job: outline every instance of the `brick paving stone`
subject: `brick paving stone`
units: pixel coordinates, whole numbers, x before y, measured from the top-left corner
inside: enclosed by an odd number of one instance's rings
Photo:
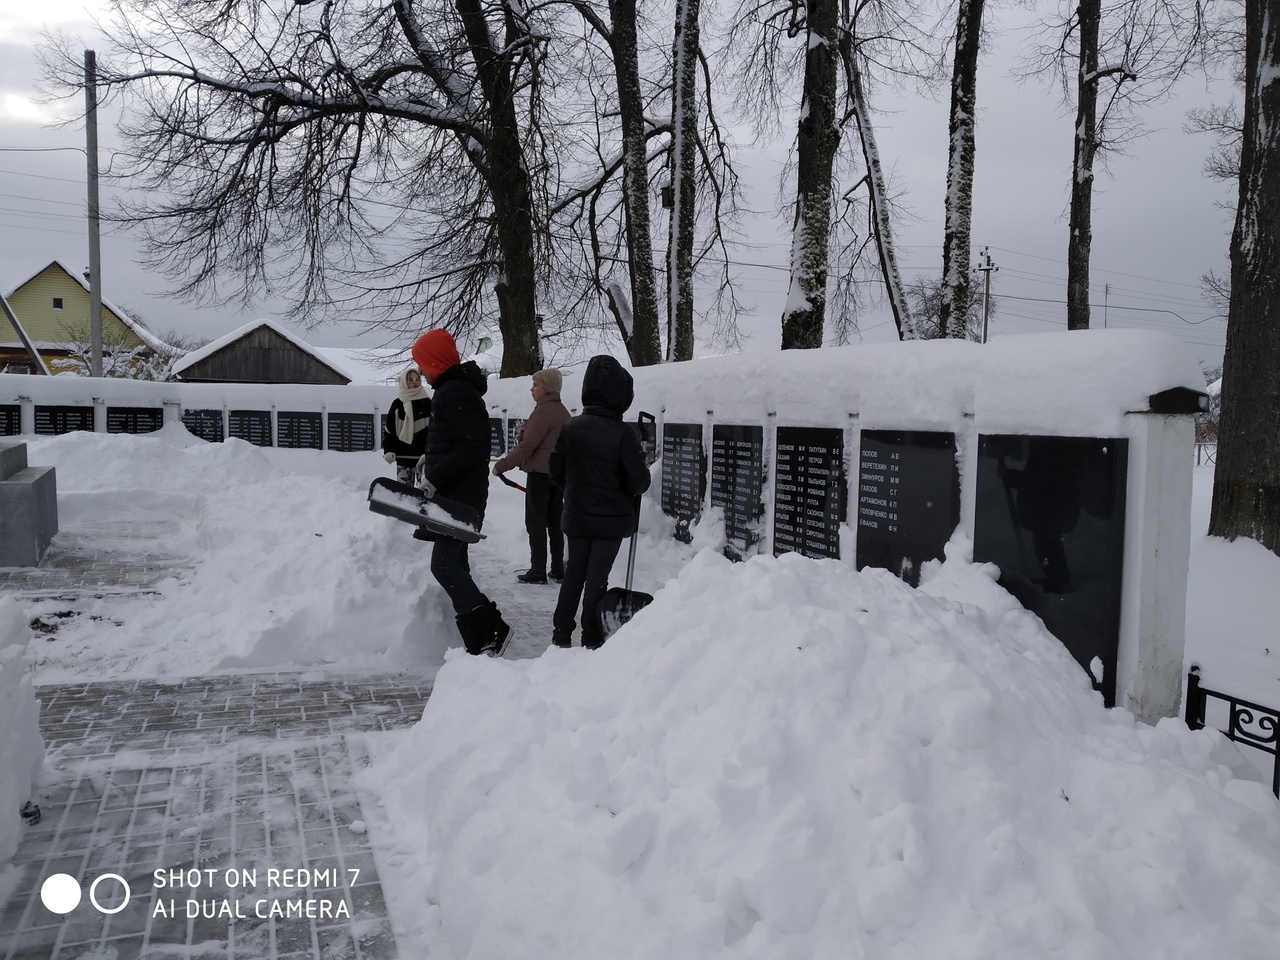
[[[12,867],[18,878],[0,908],[0,946],[0,960],[75,960],[82,957],[147,960],[208,953],[230,960],[350,958],[354,960],[396,960],[397,951],[368,836],[349,829],[362,816],[344,736],[409,727],[418,720],[431,686],[420,677],[352,677],[328,679],[272,674],[223,676],[170,681],[137,680],[37,685],[42,733],[60,778],[38,790],[43,821],[26,829]],[[66,918],[49,912],[40,901],[40,884],[55,872],[77,877],[85,897]],[[341,883],[296,890],[266,889],[266,870],[272,867],[326,870]],[[155,872],[215,871],[213,886],[156,886]],[[258,871],[253,889],[227,886],[228,869]],[[258,900],[292,911],[294,915],[256,917]],[[100,905],[119,913],[100,914],[87,895],[96,880]],[[129,885],[131,901],[120,905],[124,887],[106,874],[115,874]],[[329,915],[300,916],[308,903]]]

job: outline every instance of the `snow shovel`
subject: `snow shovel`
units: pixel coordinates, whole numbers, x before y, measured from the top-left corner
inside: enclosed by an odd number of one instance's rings
[[[499,479],[508,486],[512,487],[521,492],[526,492],[526,488],[523,486],[509,479],[503,474],[499,474]]]
[[[632,590],[636,550],[636,540],[637,532],[630,537],[628,562],[625,588],[610,588],[601,599],[596,611],[596,615],[602,642],[635,616],[642,609],[654,601],[654,597],[647,593]],[[636,496],[636,511],[638,520],[640,505],[640,497]]]
[[[370,485],[368,499],[371,511],[426,529],[437,535],[449,537],[468,543],[475,543],[486,536],[480,532],[481,519],[477,510],[465,504],[439,496],[428,498],[417,487],[385,477],[377,477]]]

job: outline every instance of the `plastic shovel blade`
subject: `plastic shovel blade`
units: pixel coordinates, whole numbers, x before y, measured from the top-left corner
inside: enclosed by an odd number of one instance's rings
[[[422,491],[410,485],[380,476],[371,483],[368,496],[370,510],[419,527],[423,527],[438,535],[473,543],[485,537],[479,530],[481,522],[478,512],[473,508],[459,502],[437,496],[428,500],[423,496]]]
[[[600,628],[602,639],[606,639],[624,624],[628,622],[642,609],[653,602],[654,596],[643,592],[615,587],[609,589],[601,600],[597,610],[597,620]]]

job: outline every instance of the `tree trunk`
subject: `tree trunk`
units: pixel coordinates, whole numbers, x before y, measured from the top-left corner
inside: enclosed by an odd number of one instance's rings
[[[901,340],[918,339],[898,267],[888,207],[887,189],[861,75],[851,35],[847,34],[842,40],[842,50],[849,86],[849,91],[865,162],[880,265],[892,313]]]
[[[832,169],[840,138],[836,108],[838,0],[808,0],[807,11],[808,38],[804,82],[797,142],[797,190],[790,267],[790,287],[782,318],[782,349],[822,347],[824,335],[832,197]]]
[[[940,329],[943,336],[964,339],[967,335],[970,294],[970,259],[972,196],[975,150],[976,100],[976,80],[984,0],[959,0],[951,94],[950,134],[945,217],[940,315]]]
[[[1241,153],[1239,198],[1231,244],[1231,295],[1221,397],[1222,404],[1209,534],[1230,539],[1249,536],[1280,556],[1280,406],[1280,79],[1280,0],[1246,0],[1246,37],[1244,127]]]
[[[515,110],[511,60],[494,49],[481,0],[457,0],[456,7],[462,20],[471,54],[478,69],[481,91],[489,107],[491,121],[486,146],[484,175],[492,198],[495,229],[502,258],[503,276],[495,286],[500,302],[500,328],[503,339],[502,377],[526,376],[540,369],[536,311],[536,275],[533,252],[532,194]]]
[[[1098,48],[1101,13],[1101,0],[1080,0],[1078,10],[1080,39],[1077,84],[1077,111],[1075,124],[1067,262],[1067,324],[1069,330],[1088,329],[1090,324],[1089,281],[1091,238],[1091,204],[1094,175],[1093,166],[1098,147],[1096,116],[1098,81]]]
[[[678,0],[673,55],[674,66],[672,124],[673,132],[672,157],[672,202],[668,246],[668,333],[667,360],[674,361],[691,359],[693,355],[693,259],[697,149],[697,79],[700,0]]]
[[[648,172],[643,101],[638,62],[635,0],[610,0],[612,27],[611,39],[619,101],[623,156],[623,190],[631,295],[631,331],[624,337],[632,366],[657,365],[662,359],[650,217]]]

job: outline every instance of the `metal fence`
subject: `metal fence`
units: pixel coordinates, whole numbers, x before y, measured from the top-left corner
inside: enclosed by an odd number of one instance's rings
[[[1195,445],[1195,462],[1197,466],[1212,465],[1216,463],[1216,454],[1217,442],[1197,442]]]
[[[1186,688],[1185,721],[1192,730],[1206,727],[1210,698],[1226,705],[1227,727],[1220,731],[1230,739],[1268,754],[1272,759],[1271,787],[1274,794],[1280,798],[1280,750],[1277,745],[1280,734],[1280,709],[1268,707],[1205,688],[1201,685],[1198,666],[1193,665],[1188,674]],[[1221,714],[1223,709],[1219,705],[1217,713]]]

